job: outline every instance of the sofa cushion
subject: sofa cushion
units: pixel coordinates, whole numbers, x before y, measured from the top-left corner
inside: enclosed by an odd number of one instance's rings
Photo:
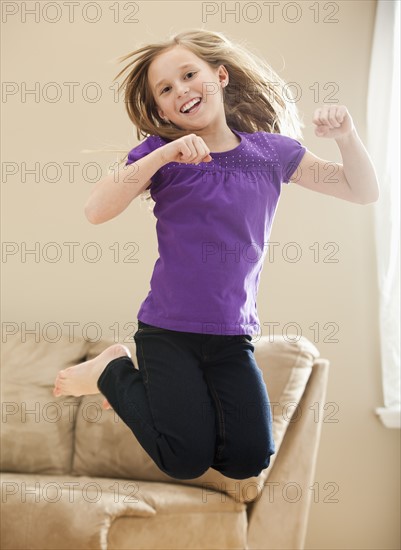
[[[122,479],[5,473],[1,475],[3,512],[2,517],[2,550],[26,549],[57,550],[83,549],[118,550],[128,549],[185,548],[197,549],[234,548],[241,549],[246,546],[247,520],[246,506],[220,494],[207,492],[199,488],[179,485]]]
[[[77,475],[91,475],[189,484],[202,487],[211,492],[226,492],[239,502],[249,502],[259,497],[273,465],[289,423],[298,420],[303,413],[298,406],[311,372],[312,366],[319,353],[315,346],[304,337],[296,339],[290,335],[286,337],[275,337],[273,341],[265,336],[254,342],[256,360],[263,373],[272,406],[273,418],[273,433],[276,445],[276,454],[272,456],[270,466],[258,476],[244,480],[231,479],[212,469],[196,479],[178,480],[167,475],[159,469],[136,440],[131,431],[112,410],[105,411],[101,408],[102,396],[86,396],[81,400],[77,416],[75,436],[75,450],[72,474]],[[114,342],[104,340],[90,346],[88,359],[97,355]],[[135,350],[135,343],[124,342],[131,350],[134,366],[138,368]]]
[[[114,520],[120,516],[127,517],[149,517],[155,514],[155,510],[140,495],[136,484],[126,480],[101,479],[82,477],[77,478],[64,476],[7,473],[1,475],[2,499],[2,550],[19,549],[62,550],[95,549],[108,550],[107,538],[110,526]]]
[[[65,397],[61,400],[53,397],[52,390],[55,378],[59,370],[80,362],[85,358],[88,348],[88,342],[82,339],[70,340],[66,334],[52,343],[50,334],[38,339],[36,334],[25,334],[18,331],[3,338],[1,353],[2,405],[1,432],[1,470],[12,472],[37,472],[59,474],[70,472],[73,454],[73,436],[75,424],[75,415],[80,398]]]
[[[195,487],[184,486],[171,483],[145,482],[138,481],[138,491],[144,499],[157,513],[149,518],[136,517],[133,524],[132,518],[118,517],[110,527],[108,541],[108,550],[168,550],[186,549],[213,550],[217,548],[244,550],[247,546],[247,537],[248,523],[246,505],[242,503],[237,503],[229,496]]]

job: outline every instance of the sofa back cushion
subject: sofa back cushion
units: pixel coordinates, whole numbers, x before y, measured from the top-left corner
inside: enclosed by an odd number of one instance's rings
[[[72,341],[66,334],[57,338],[44,334],[40,335],[15,331],[14,334],[3,334],[3,341],[1,347],[1,467],[2,471],[33,473],[62,474],[70,472],[73,455],[74,441],[75,418],[80,398],[70,397],[54,398],[52,392],[54,381],[59,370],[83,361],[88,352],[88,342],[82,339]]]

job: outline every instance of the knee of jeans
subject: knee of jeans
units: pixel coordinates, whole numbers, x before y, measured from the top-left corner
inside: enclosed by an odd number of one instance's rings
[[[262,455],[261,457],[255,456],[250,456],[245,460],[235,463],[233,463],[225,469],[222,473],[226,476],[235,479],[247,479],[253,477],[258,477],[264,469],[268,467],[270,463],[270,459],[271,455]]]
[[[209,469],[210,465],[205,466],[201,465],[194,464],[190,465],[181,463],[176,464],[171,466],[167,469],[165,471],[166,474],[173,478],[182,480],[193,479],[200,477],[202,475]]]
[[[183,453],[179,455],[176,455],[173,461],[170,457],[169,464],[165,465],[165,472],[170,476],[177,479],[193,479],[201,476],[209,469],[212,461],[211,457],[206,456],[202,453]]]

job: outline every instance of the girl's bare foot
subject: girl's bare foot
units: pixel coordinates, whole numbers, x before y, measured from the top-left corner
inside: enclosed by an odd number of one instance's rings
[[[97,384],[98,379],[109,362],[116,358],[126,356],[131,358],[131,353],[127,347],[121,344],[114,344],[106,349],[95,358],[60,371],[56,377],[53,395],[57,397],[64,395],[76,396],[100,394]],[[106,399],[103,403],[103,409],[111,408]]]

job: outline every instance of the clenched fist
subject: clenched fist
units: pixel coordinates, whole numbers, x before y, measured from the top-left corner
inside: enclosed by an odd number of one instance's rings
[[[312,121],[316,126],[315,133],[318,137],[331,138],[341,138],[352,132],[354,128],[354,125],[351,116],[348,111],[346,106],[342,105],[324,105],[315,110]]]
[[[179,138],[165,145],[160,148],[161,157],[164,163],[172,162],[198,164],[201,162],[210,162],[213,158],[209,155],[210,151],[203,139],[195,134],[191,134]]]

